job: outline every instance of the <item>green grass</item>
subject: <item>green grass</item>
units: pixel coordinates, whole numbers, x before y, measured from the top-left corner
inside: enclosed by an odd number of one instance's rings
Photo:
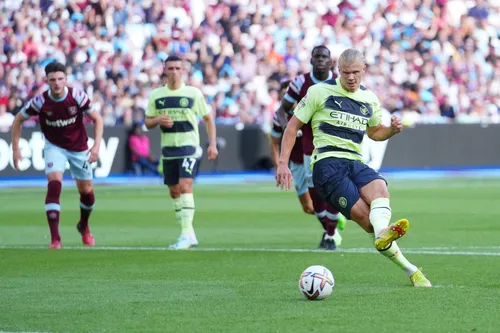
[[[499,180],[391,181],[393,219],[404,217],[411,221],[410,233],[398,242],[410,260],[422,268],[436,287],[424,290],[412,288],[406,276],[388,260],[376,253],[366,253],[371,244],[369,237],[351,221],[343,233],[343,249],[357,248],[364,253],[338,252],[286,252],[287,249],[315,249],[322,233],[318,222],[302,213],[294,193],[277,192],[272,184],[253,184],[237,186],[197,186],[195,191],[196,207],[195,226],[200,244],[199,251],[162,251],[180,234],[165,187],[130,188],[100,187],[96,189],[97,206],[90,222],[99,249],[81,250],[81,241],[75,227],[79,215],[78,198],[75,188],[66,188],[62,195],[61,234],[65,250],[45,250],[50,238],[44,215],[44,189],[0,190],[0,332],[116,333],[141,332],[481,332],[498,332],[500,289],[498,278],[500,267]],[[333,295],[324,301],[307,301],[299,292],[297,282],[301,271],[312,264],[324,265],[334,273],[336,285]],[[149,247],[157,250],[125,250],[118,247]],[[284,251],[243,251],[234,249],[280,249]]]

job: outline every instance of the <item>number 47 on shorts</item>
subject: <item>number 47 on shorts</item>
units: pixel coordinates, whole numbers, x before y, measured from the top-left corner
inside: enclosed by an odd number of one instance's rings
[[[184,158],[182,164],[182,166],[188,174],[192,175],[197,159],[193,158]]]

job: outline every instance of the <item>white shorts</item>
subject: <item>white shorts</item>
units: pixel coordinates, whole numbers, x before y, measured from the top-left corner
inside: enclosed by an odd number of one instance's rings
[[[298,164],[290,161],[289,165],[294,181],[295,188],[298,196],[300,196],[308,192],[308,186],[306,180],[306,171],[304,167],[304,164]]]
[[[64,172],[66,168],[66,163],[69,162],[70,170],[73,178],[80,180],[90,180],[93,178],[91,165],[88,161],[89,156],[88,151],[76,152],[69,151],[53,144],[46,140],[44,149],[45,169],[45,175],[54,172]]]
[[[304,170],[305,168],[307,186],[312,188],[314,186],[312,178],[312,174],[313,174],[311,166],[311,161],[312,159],[310,155],[305,155],[303,156],[304,160]]]

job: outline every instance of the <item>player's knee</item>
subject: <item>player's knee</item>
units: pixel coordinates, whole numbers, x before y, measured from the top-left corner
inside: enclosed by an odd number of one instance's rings
[[[192,188],[193,186],[192,182],[182,182],[178,185],[180,185],[180,190],[181,194],[190,193],[192,193]]]
[[[385,180],[377,179],[360,189],[360,193],[361,197],[368,205],[374,200],[380,198],[390,198],[390,195],[386,185]]]
[[[181,193],[179,185],[177,185],[169,188],[171,198],[174,199],[176,199],[180,197]]]
[[[79,182],[81,183],[77,184],[78,190],[80,195],[86,195],[93,192],[93,186],[91,182],[84,181],[86,182]]]

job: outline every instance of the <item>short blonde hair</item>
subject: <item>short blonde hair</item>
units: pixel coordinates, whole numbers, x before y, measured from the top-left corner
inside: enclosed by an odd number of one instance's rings
[[[353,49],[346,49],[340,56],[338,61],[340,66],[344,65],[342,64],[347,64],[360,63],[365,66],[365,60],[363,55],[360,51]]]

